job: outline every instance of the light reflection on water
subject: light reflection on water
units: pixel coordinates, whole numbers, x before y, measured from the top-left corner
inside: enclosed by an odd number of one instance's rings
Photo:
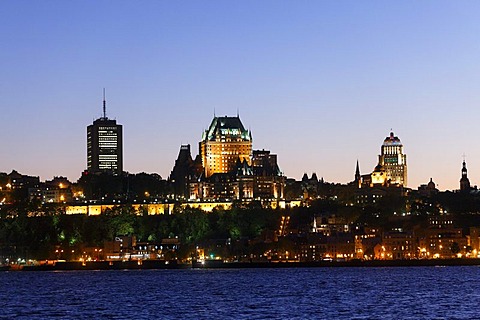
[[[0,272],[0,318],[33,319],[96,319],[100,318],[113,319],[203,319],[406,319],[479,319],[480,283],[480,267],[394,267],[390,268],[332,268],[193,270],[78,271],[55,272]]]

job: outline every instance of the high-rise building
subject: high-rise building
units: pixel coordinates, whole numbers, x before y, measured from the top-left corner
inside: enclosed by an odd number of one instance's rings
[[[91,173],[109,172],[116,174],[121,174],[123,170],[123,154],[122,125],[117,124],[116,120],[109,119],[106,115],[106,105],[105,96],[104,94],[103,107],[103,116],[96,120],[92,124],[87,127],[87,171]]]
[[[246,161],[251,166],[252,148],[252,136],[250,131],[245,129],[238,115],[235,117],[214,117],[210,126],[203,134],[202,140],[199,144],[199,148],[205,175],[207,178],[216,173],[228,173],[235,169],[237,160]]]
[[[463,191],[470,191],[470,182],[467,175],[467,172],[466,163],[464,159],[461,173],[460,186],[460,190]]]
[[[379,156],[379,165],[385,170],[386,180],[389,184],[403,186],[407,186],[407,169],[406,156],[403,152],[403,146],[399,138],[391,132],[389,136],[385,138],[385,139],[381,147],[381,153]]]

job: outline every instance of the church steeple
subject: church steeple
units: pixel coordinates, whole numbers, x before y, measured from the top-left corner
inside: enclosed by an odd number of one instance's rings
[[[355,181],[358,181],[359,180],[361,176],[360,175],[359,162],[357,158],[356,166],[355,177]]]
[[[355,175],[355,179],[354,181],[356,185],[360,188],[361,186],[361,176],[359,166],[359,162],[357,158],[356,167]]]
[[[460,186],[460,190],[463,191],[469,191],[470,189],[470,183],[467,175],[467,171],[465,159],[463,161],[461,173]]]

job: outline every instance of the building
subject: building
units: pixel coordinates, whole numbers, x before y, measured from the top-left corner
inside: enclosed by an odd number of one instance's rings
[[[354,178],[353,185],[359,188],[361,188],[362,181],[362,177],[360,173],[359,162],[357,158],[355,174]]]
[[[261,199],[278,199],[284,197],[285,178],[278,165],[277,160],[277,155],[263,149],[264,150],[254,150],[252,160],[252,170],[255,177],[254,182],[255,180],[253,192],[254,198]]]
[[[426,197],[430,197],[434,195],[438,194],[439,190],[436,187],[436,185],[432,178],[430,178],[430,180],[428,184],[423,184],[418,187],[418,194],[421,196]]]
[[[25,189],[31,187],[35,187],[39,185],[40,181],[39,177],[37,176],[30,176],[21,174],[15,170],[11,170],[13,171],[6,177],[8,178],[6,186],[7,189]]]
[[[181,181],[177,189],[183,188],[184,181],[188,181],[188,188],[184,194],[190,201],[228,201],[239,200],[246,203],[256,200],[278,200],[284,198],[285,179],[277,163],[277,155],[267,150],[252,150],[252,136],[250,131],[245,129],[238,115],[234,117],[214,117],[209,129],[204,132],[199,147],[200,154],[193,162],[189,146],[182,146],[174,168],[170,177],[171,181]]]
[[[238,115],[235,117],[214,117],[210,126],[203,134],[199,147],[205,178],[211,177],[214,173],[227,173],[234,170],[238,160],[245,161],[251,166],[252,148],[252,136],[250,131],[245,129]]]
[[[87,171],[91,173],[110,172],[114,174],[121,174],[123,170],[123,152],[122,125],[117,124],[116,120],[109,119],[106,115],[106,102],[104,96],[103,105],[103,116],[95,121],[87,127]]]
[[[371,180],[370,185],[371,187],[376,186],[384,186],[388,185],[389,180],[389,176],[387,176],[387,172],[384,166],[380,164],[378,164],[374,169],[374,170],[371,175]]]
[[[379,156],[379,161],[378,165],[382,167],[381,170],[384,170],[388,184],[396,185],[401,186],[407,186],[407,167],[406,156],[403,152],[403,146],[399,138],[391,132],[389,136],[385,138],[385,139],[381,147],[381,153]]]
[[[197,181],[202,174],[203,170],[201,163],[200,156],[193,160],[191,154],[190,145],[188,144],[186,145],[181,145],[178,157],[172,170],[169,179],[170,182],[173,187],[173,192],[176,199],[189,199],[189,181]]]
[[[389,232],[384,232],[382,236],[382,242],[375,250],[375,255],[376,259],[412,259],[416,257],[417,248],[413,232],[405,231],[401,229],[397,229]]]
[[[470,182],[467,175],[467,172],[466,163],[464,159],[462,166],[460,184],[460,191],[465,192],[466,192],[470,191],[471,187],[470,186]]]

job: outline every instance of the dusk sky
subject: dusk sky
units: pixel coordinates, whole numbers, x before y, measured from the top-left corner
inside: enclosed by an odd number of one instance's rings
[[[238,108],[243,125],[252,130],[254,149],[267,149],[278,155],[279,165],[286,176],[300,179],[304,172],[315,173],[327,181],[344,183],[353,180],[357,158],[362,174],[370,173],[377,163],[381,144],[392,128],[403,143],[408,165],[408,186],[414,188],[433,179],[441,190],[458,189],[462,159],[465,152],[471,185],[480,184],[480,146],[478,129],[480,112],[480,1],[121,1],[1,1],[0,6],[0,105],[2,124],[0,171],[9,173],[13,169],[25,174],[40,175],[42,180],[62,175],[75,182],[86,167],[86,127],[102,114],[102,89],[107,91],[107,116],[124,125],[124,170],[133,173],[141,172],[156,173],[167,179],[182,144],[191,144],[194,158],[203,131],[211,122],[213,114],[235,116]]]

